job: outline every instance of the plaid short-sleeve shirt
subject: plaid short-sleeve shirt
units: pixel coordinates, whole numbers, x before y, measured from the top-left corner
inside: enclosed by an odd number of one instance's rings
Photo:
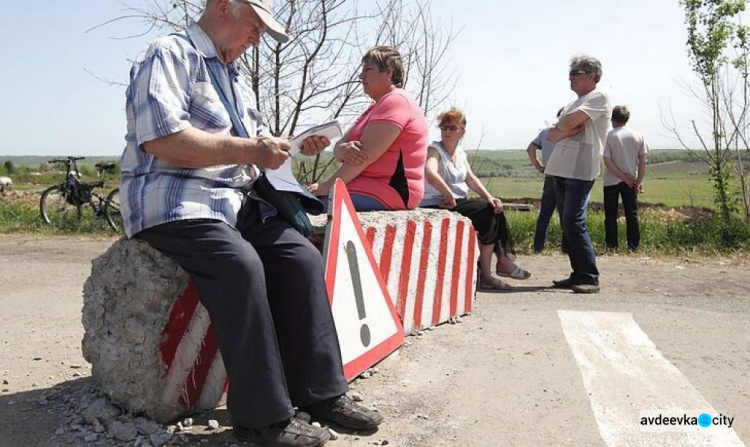
[[[134,64],[130,74],[130,83],[126,93],[127,132],[125,149],[121,158],[122,180],[120,190],[121,207],[127,236],[131,237],[144,229],[164,223],[188,219],[215,219],[234,225],[243,200],[240,190],[251,182],[253,165],[226,165],[197,169],[192,169],[175,166],[149,154],[142,147],[143,143],[179,132],[192,127],[214,134],[231,135],[232,126],[231,119],[209,77],[208,63],[224,91],[233,92],[236,108],[250,136],[264,134],[259,113],[250,106],[254,104],[251,92],[238,73],[233,63],[223,64],[218,57],[213,43],[194,21],[186,30],[189,40],[177,35],[162,37],[151,44],[139,61]]]

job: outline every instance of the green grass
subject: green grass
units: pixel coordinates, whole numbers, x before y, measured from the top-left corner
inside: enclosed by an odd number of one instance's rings
[[[642,213],[639,220],[641,231],[641,244],[639,248],[643,254],[684,254],[688,253],[715,254],[739,253],[750,249],[750,227],[739,221],[734,221],[725,228],[718,219],[705,219],[690,221],[660,218],[656,213]],[[532,250],[538,212],[516,212],[510,211],[507,215],[517,252],[529,254]],[[604,216],[602,212],[588,211],[587,216],[587,228],[596,251],[600,253],[605,251],[604,234]],[[549,224],[546,241],[546,249],[556,250],[561,245],[562,235],[557,215],[555,214]],[[621,221],[618,226],[619,251],[626,252],[625,224]]]
[[[0,234],[19,233],[30,233],[50,235],[60,235],[81,234],[111,236],[115,234],[109,227],[104,219],[97,219],[90,210],[84,210],[82,219],[68,222],[63,226],[56,226],[44,224],[41,219],[38,208],[18,203],[10,203],[2,201],[0,205]]]
[[[721,254],[745,252],[750,251],[750,226],[735,221],[726,228],[716,219],[704,219],[689,221],[663,218],[660,214],[644,211],[640,219],[642,236],[640,249],[643,254]],[[48,235],[79,234],[110,236],[114,234],[103,219],[97,219],[88,212],[82,220],[72,222],[62,228],[46,225],[41,222],[37,208],[27,205],[0,202],[0,234],[17,233],[32,233]],[[517,212],[509,211],[507,215],[518,253],[531,253],[537,217],[537,212]],[[604,236],[603,213],[589,210],[587,224],[596,252],[604,252]],[[546,248],[557,249],[561,242],[561,232],[557,215],[553,215],[548,230]],[[618,226],[621,251],[625,251],[625,225],[621,222]]]
[[[729,253],[750,249],[750,226],[734,221],[725,228],[718,220],[696,219],[690,221],[665,218],[665,213],[649,213],[645,208],[641,215],[642,242],[641,250],[645,253]],[[695,206],[713,209],[713,191],[703,163],[697,160],[695,153],[673,150],[655,150],[649,156],[649,166],[644,184],[645,192],[639,199],[643,204],[662,204],[669,207]],[[508,203],[518,199],[540,199],[544,177],[531,167],[525,150],[483,151],[468,151],[469,159],[475,172],[490,174],[481,179],[492,193]],[[80,221],[72,222],[63,229],[41,224],[37,205],[12,204],[0,200],[0,233],[81,234],[112,235],[104,220],[95,218],[89,213]],[[537,211],[524,213],[510,211],[508,215],[518,250],[523,253],[531,251]],[[26,168],[27,181],[14,183],[15,190],[34,189],[40,190],[47,186],[60,181],[61,174],[50,166],[48,171],[37,174]],[[604,251],[603,213],[591,211],[588,218],[589,231],[597,251]],[[547,247],[558,247],[562,238],[556,214],[548,229]],[[17,166],[46,167],[44,156],[14,159]],[[601,203],[603,194],[602,179],[598,178],[593,188],[591,197],[592,203]],[[118,174],[109,174],[106,179],[106,190],[117,184]],[[621,247],[625,246],[625,223],[619,225]],[[320,164],[325,165],[331,154],[325,153]],[[313,159],[309,157],[302,157],[310,169]],[[91,167],[99,159],[93,158],[85,160]],[[336,165],[330,166],[325,179]]]

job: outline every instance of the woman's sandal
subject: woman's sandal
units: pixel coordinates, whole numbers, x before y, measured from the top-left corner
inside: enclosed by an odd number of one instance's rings
[[[479,283],[479,290],[510,290],[514,288],[509,284],[508,284],[501,280],[493,277],[490,282],[486,282],[480,278]]]
[[[531,273],[524,269],[518,266],[514,266],[516,267],[509,273],[498,271],[495,273],[499,276],[503,277],[507,277],[518,280],[524,280],[528,279],[531,275]]]

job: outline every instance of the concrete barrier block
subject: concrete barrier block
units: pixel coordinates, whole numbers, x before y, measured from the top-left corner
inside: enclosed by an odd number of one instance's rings
[[[92,365],[92,375],[114,402],[132,413],[144,413],[156,421],[167,422],[185,414],[212,409],[219,405],[226,387],[227,377],[209,319],[188,276],[177,264],[142,241],[122,238],[94,261],[91,275],[85,283],[82,321],[84,326],[83,355]],[[475,294],[478,250],[475,233],[469,221],[457,214],[441,210],[357,213],[391,297],[408,334],[470,312]],[[322,242],[326,220],[324,216],[313,220],[320,226],[313,238]]]
[[[114,402],[134,413],[143,412],[156,421],[166,422],[183,414],[215,408],[221,400],[226,383],[226,375],[206,310],[198,301],[198,296],[187,275],[176,263],[142,241],[123,238],[115,243],[102,255],[94,260],[91,274],[84,286],[84,302],[82,320],[85,332],[82,344],[83,355],[92,365],[92,375]]]

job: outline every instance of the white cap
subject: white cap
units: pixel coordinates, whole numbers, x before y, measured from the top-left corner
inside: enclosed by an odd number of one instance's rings
[[[272,0],[240,0],[249,4],[255,11],[266,26],[267,28],[267,33],[277,41],[281,43],[287,42],[289,38],[284,27],[274,19],[272,11]]]

